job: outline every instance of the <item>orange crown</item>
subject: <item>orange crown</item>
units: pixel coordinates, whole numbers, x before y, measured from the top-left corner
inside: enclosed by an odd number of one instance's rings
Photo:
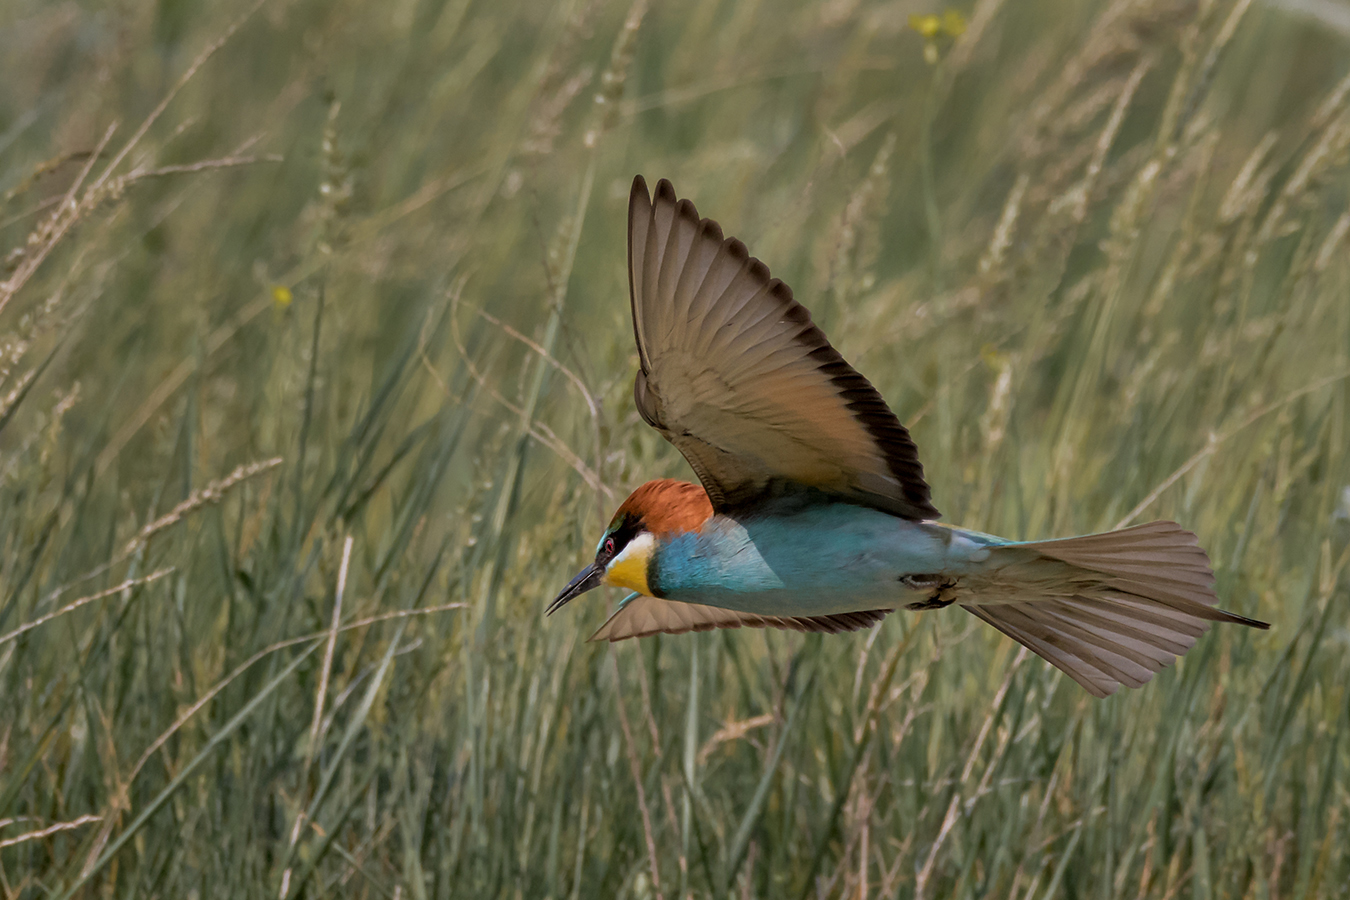
[[[713,514],[712,505],[705,490],[699,485],[672,479],[657,479],[639,486],[624,502],[615,513],[614,522],[628,514],[643,521],[647,530],[659,538],[679,533],[697,531]]]

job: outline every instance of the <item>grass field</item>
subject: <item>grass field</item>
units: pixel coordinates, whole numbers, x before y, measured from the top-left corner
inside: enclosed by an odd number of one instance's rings
[[[1350,867],[1350,39],[1315,16],[1343,3],[979,1],[948,14],[910,2],[307,0],[231,3],[9,0],[0,10],[0,893],[7,897],[734,898],[1343,897]],[[1222,626],[1146,687],[1101,701],[960,610],[893,616],[872,632],[828,637],[744,630],[600,645],[584,642],[620,596],[603,590],[545,620],[542,608],[586,560],[614,505],[646,478],[692,474],[634,411],[624,235],[628,185],[665,176],[773,268],[912,429],[945,520],[1020,539],[1063,536],[1164,517],[1185,523],[1211,552],[1224,606],[1274,623],[1267,633]]]

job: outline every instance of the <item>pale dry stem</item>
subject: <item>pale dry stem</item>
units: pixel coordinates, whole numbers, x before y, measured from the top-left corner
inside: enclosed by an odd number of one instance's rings
[[[153,582],[173,572],[174,567],[165,567],[143,577],[128,579],[115,586],[80,598],[50,613],[44,615],[5,634],[0,636],[0,646],[52,620],[88,604]]]
[[[190,513],[206,505],[219,502],[230,489],[244,481],[275,468],[283,463],[283,457],[274,458],[239,466],[225,478],[210,483],[205,487],[195,491],[165,514],[145,525],[123,549],[116,559],[126,559],[147,543],[151,537],[181,520]]]
[[[0,849],[12,846],[32,840],[45,838],[58,833],[78,828],[90,823],[101,821],[101,816],[85,814],[71,821],[56,823],[45,828],[21,834],[14,837],[0,840]]]

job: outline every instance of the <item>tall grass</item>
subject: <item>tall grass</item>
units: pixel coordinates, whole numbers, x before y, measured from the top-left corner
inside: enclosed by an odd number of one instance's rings
[[[1350,90],[1345,37],[1260,2],[978,2],[934,34],[912,3],[360,2],[64,5],[18,0],[0,12],[0,599],[0,890],[6,896],[719,897],[1335,897],[1350,883],[1350,572],[1350,209]],[[689,471],[633,410],[624,244],[626,190],[634,173],[668,178],[774,268],[913,430],[946,520],[1018,538],[1062,536],[1163,516],[1185,522],[1211,551],[1225,607],[1274,622],[1270,633],[1220,627],[1147,687],[1100,702],[961,611],[895,615],[869,633],[827,637],[744,630],[600,646],[584,642],[618,597],[598,594],[545,621],[542,607],[583,562],[612,507],[640,481]]]

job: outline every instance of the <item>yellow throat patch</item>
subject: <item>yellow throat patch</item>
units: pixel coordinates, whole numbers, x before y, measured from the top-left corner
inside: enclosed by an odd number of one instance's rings
[[[646,596],[652,596],[647,579],[648,563],[654,548],[654,537],[649,533],[643,533],[632,539],[610,563],[605,572],[604,583],[614,586],[636,591]]]

